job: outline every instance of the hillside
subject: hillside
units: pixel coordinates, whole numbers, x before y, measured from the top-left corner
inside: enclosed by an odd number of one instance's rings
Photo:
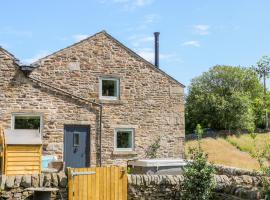
[[[206,138],[202,139],[201,145],[204,152],[208,154],[208,160],[216,164],[220,164],[235,167],[246,169],[255,170],[259,170],[259,164],[256,159],[251,156],[255,153],[261,151],[269,144],[270,138],[270,133],[265,134],[258,134],[253,141],[252,137],[249,135],[240,135],[239,137],[233,136],[229,136],[226,138]],[[185,151],[188,158],[188,150],[190,147],[194,147],[198,145],[197,141],[187,141],[185,147]]]

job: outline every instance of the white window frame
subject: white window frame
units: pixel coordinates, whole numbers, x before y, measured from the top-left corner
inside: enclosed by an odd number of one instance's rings
[[[116,128],[114,132],[114,151],[134,151],[135,137],[135,130],[132,128]],[[132,137],[132,147],[130,148],[117,148],[117,132],[120,131],[131,131]]]
[[[18,116],[33,117],[40,117],[40,124],[39,133],[41,133],[43,128],[43,115],[38,113],[37,114],[35,113],[12,113],[11,128],[13,130],[23,130],[21,129],[15,129],[15,117]],[[36,130],[34,129],[24,129],[27,130]]]
[[[120,82],[119,78],[113,77],[103,77],[99,78],[99,95],[100,99],[109,100],[118,100],[120,95]],[[102,93],[102,81],[105,80],[111,80],[116,81],[116,96],[103,96]]]

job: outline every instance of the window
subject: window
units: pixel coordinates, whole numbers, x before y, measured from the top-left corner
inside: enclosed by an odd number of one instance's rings
[[[40,130],[41,128],[41,117],[40,115],[36,115],[18,114],[14,114],[12,117],[12,128],[15,129],[25,129]]]
[[[81,133],[75,132],[73,134],[73,145],[74,147],[78,147],[80,144],[79,140],[80,136],[79,138],[80,134]]]
[[[115,132],[115,150],[124,151],[132,151],[134,148],[134,130],[132,129],[116,129]]]
[[[102,99],[117,100],[119,97],[119,79],[115,78],[101,78],[100,81],[100,98]]]

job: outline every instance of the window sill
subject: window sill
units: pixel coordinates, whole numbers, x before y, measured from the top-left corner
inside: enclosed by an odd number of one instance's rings
[[[131,155],[135,156],[138,154],[134,151],[113,151],[112,154],[116,156],[126,155],[130,156]]]
[[[120,100],[115,100],[111,99],[113,100],[104,99],[100,99],[99,102],[100,103],[105,104],[109,104],[120,105],[124,104],[124,101]]]

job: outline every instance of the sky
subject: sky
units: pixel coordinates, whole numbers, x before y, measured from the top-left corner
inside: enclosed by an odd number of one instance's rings
[[[255,64],[264,55],[270,55],[270,0],[264,0],[166,0],[48,0],[44,1],[28,0],[12,0],[6,1],[0,0],[0,45],[12,53],[23,63],[27,64],[103,30],[105,30],[114,37],[146,59],[153,62],[154,58],[154,41],[153,32],[160,32],[160,68],[185,85],[188,86],[193,78],[200,75],[216,64],[248,67]]]

